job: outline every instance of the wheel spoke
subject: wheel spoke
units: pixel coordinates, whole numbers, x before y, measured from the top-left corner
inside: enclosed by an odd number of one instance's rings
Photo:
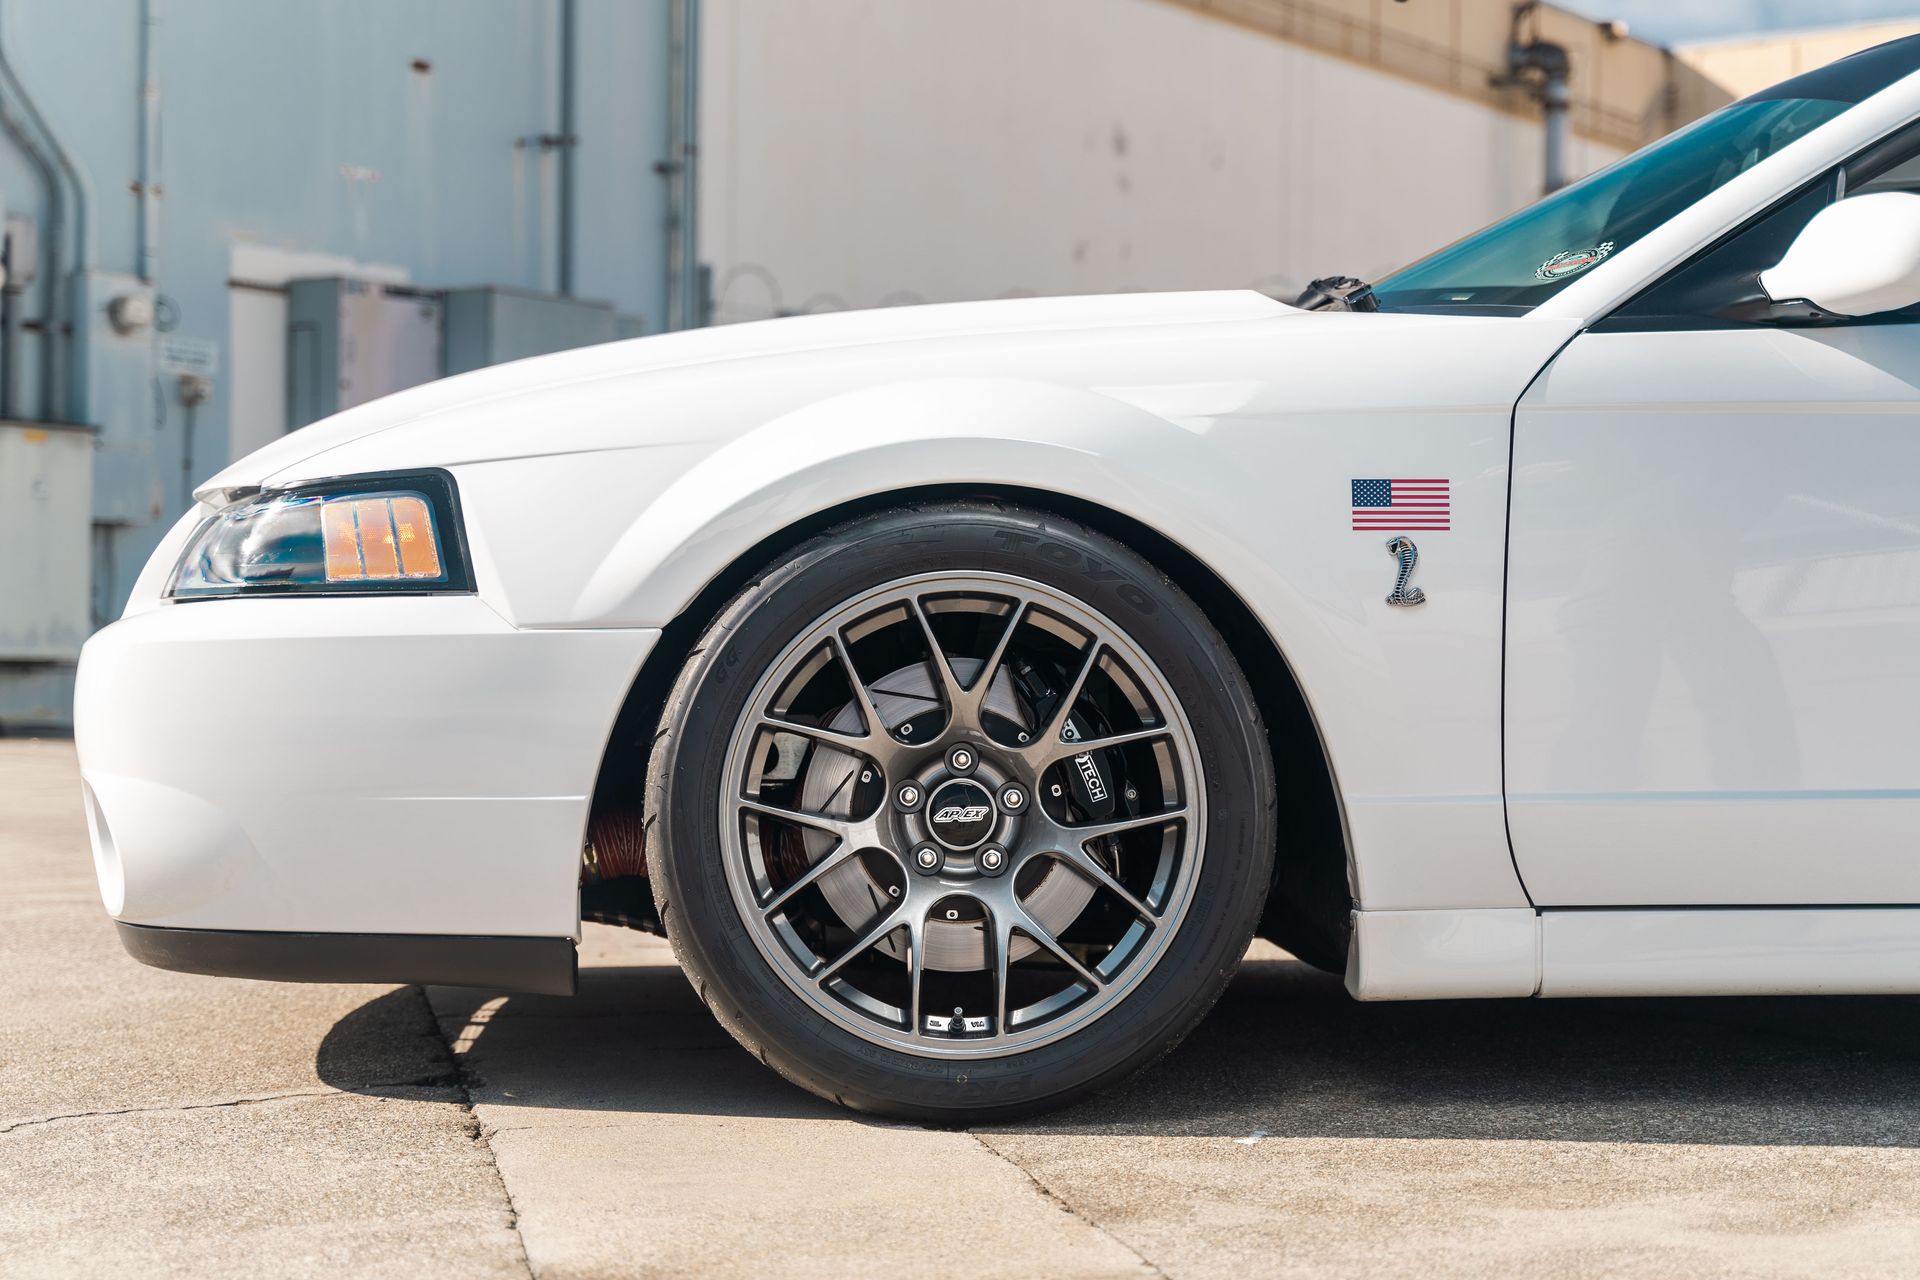
[[[837,630],[831,638],[836,655],[843,668],[850,687],[858,704],[869,735],[883,741],[892,742],[891,732],[881,716],[870,692],[854,664],[849,650],[842,636]]]
[[[1064,839],[1074,842],[1074,847],[1083,848],[1087,841],[1142,828],[1161,825],[1186,816],[1189,811],[1184,804],[1170,809],[1097,823],[1070,826],[1062,824],[1056,828]]]
[[[1058,851],[1053,855],[1074,871],[1120,899],[1142,919],[1152,922],[1158,920],[1158,915],[1128,889],[1078,843],[1073,843],[1069,848]]]
[[[1010,975],[1013,923],[1005,911],[995,908],[990,911],[993,927],[990,940],[992,953],[988,958],[994,972],[995,1010],[994,1034],[1001,1036],[1008,1034],[1008,990]]]
[[[922,912],[914,911],[908,915],[906,925],[908,932],[909,1005],[908,1028],[911,1034],[918,1036],[922,1030],[922,992],[924,967],[925,921]]]
[[[1072,682],[1053,713],[1048,724],[1028,749],[1032,759],[1063,743],[1062,735],[1082,692],[1104,649],[1103,645],[1097,637],[1090,642],[1087,654]],[[1075,754],[1086,748],[1078,744],[1065,744],[1075,746]]]
[[[1021,906],[1015,905],[1010,909],[1013,916],[1011,924],[1063,962],[1085,983],[1096,991],[1105,986],[1105,980],[1081,963],[1050,933],[1036,922]]]
[[[766,714],[760,718],[761,727],[775,731],[794,734],[851,754],[872,758],[886,753],[889,739],[871,734],[856,734],[797,722]]]
[[[746,810],[831,834],[839,838],[843,843],[849,841],[854,824],[846,820],[766,803],[753,798],[743,797],[738,802]]]
[[[1073,741],[1055,741],[1038,743],[1035,750],[1036,769],[1043,769],[1065,759],[1088,753],[1166,737],[1173,731],[1169,726],[1162,725],[1138,730]]]
[[[919,599],[911,596],[908,602],[910,610],[918,622],[929,651],[929,659],[936,679],[942,690],[950,722],[958,717],[965,694],[951,665],[934,632],[931,621]]]
[[[763,916],[770,917],[778,913],[794,898],[825,875],[845,863],[861,850],[852,841],[844,838],[837,846],[815,862],[792,882],[781,889],[761,907]]]
[[[1027,604],[1025,600],[1014,600],[1008,616],[1007,625],[977,672],[973,682],[963,693],[964,716],[972,728],[984,732],[983,709],[995,676],[1026,614]]]
[[[900,925],[902,918],[907,913],[907,904],[903,902],[884,914],[834,960],[818,970],[813,975],[815,982],[823,985],[854,959],[869,949]]]

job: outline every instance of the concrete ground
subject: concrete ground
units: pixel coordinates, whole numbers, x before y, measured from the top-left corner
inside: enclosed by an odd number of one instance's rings
[[[1178,1054],[1118,1091],[1037,1123],[958,1134],[861,1120],[790,1088],[715,1028],[656,939],[591,928],[581,997],[567,1000],[405,988],[280,986],[142,969],[121,953],[94,893],[70,743],[0,743],[0,1276],[718,1276],[1418,1276],[1881,1276],[1920,1273],[1920,1002],[1900,999],[1469,1003],[1365,1006],[1271,948],[1258,951],[1217,1011]]]

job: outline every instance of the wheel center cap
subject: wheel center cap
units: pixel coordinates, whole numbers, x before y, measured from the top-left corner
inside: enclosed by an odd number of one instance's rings
[[[935,789],[928,797],[926,812],[929,832],[940,844],[953,851],[968,851],[985,842],[995,828],[996,820],[993,798],[982,785],[968,779],[951,779]]]

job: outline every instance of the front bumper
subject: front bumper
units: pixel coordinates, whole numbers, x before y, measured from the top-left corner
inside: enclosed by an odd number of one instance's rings
[[[476,596],[212,600],[148,608],[104,629],[86,645],[80,667],[74,722],[96,865],[107,911],[123,924],[202,931],[564,941],[578,935],[577,876],[589,802],[612,721],[657,630],[539,631],[514,629]],[[395,970],[380,981],[430,976]]]
[[[570,938],[504,938],[416,935],[370,935],[331,933],[290,933],[162,928],[120,922],[116,924],[125,951],[148,966],[184,972],[293,982],[397,982],[486,988],[490,990],[572,996],[577,986],[577,952]]]

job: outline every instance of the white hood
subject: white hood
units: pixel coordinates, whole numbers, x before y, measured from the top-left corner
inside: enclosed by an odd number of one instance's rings
[[[294,432],[237,461],[199,486],[195,495],[205,500],[231,490],[251,488],[320,454],[380,432],[502,400],[594,382],[692,366],[808,352],[984,335],[998,336],[1214,322],[1246,321],[1305,314],[1252,290],[998,300],[821,314],[689,331],[594,346],[510,363],[422,385],[348,410]],[[523,439],[513,453],[538,453]]]

